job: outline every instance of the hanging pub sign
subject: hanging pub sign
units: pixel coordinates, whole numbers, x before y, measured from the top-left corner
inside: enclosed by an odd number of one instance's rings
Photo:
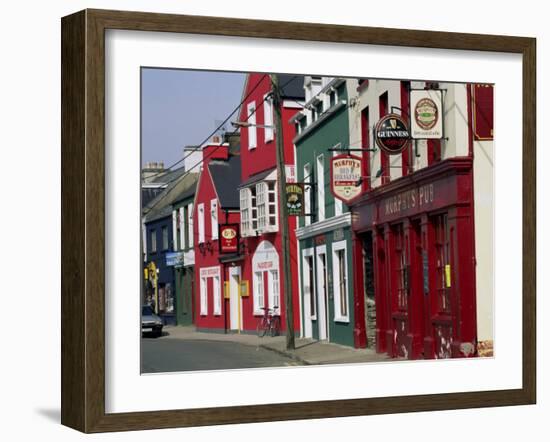
[[[442,91],[437,89],[431,89],[423,90],[411,90],[410,95],[411,123],[411,135],[413,139],[439,139],[443,138],[443,124],[442,95]]]
[[[381,118],[376,125],[374,131],[374,135],[376,143],[381,150],[391,155],[401,153],[406,147],[410,140],[411,136],[409,127],[405,119],[399,115],[391,113]]]
[[[219,227],[219,254],[230,253],[239,253],[239,244],[240,240],[239,229],[239,224],[221,224]]]
[[[304,216],[304,187],[303,183],[286,183],[286,196],[287,214],[290,216]]]
[[[335,156],[331,159],[331,190],[334,196],[339,199],[348,204],[361,194],[362,166],[362,161],[360,157],[354,155],[344,154]]]
[[[473,130],[475,139],[480,141],[493,139],[493,125],[494,121],[493,110],[494,85],[490,84],[475,84],[473,87]]]

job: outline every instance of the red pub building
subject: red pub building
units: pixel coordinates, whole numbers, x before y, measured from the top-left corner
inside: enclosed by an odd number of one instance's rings
[[[362,140],[364,172],[362,195],[352,203],[352,225],[354,233],[355,299],[355,347],[372,347],[391,356],[413,359],[427,358],[467,357],[490,354],[493,342],[493,172],[492,85],[367,80],[359,83],[355,105],[357,118],[350,122],[350,136]],[[391,113],[397,115],[409,129],[414,139],[407,142],[403,150],[396,152],[384,148],[385,127],[375,124]]]

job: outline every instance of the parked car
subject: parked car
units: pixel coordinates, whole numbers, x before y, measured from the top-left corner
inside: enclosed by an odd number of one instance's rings
[[[142,334],[148,332],[153,334],[158,337],[162,335],[163,321],[159,316],[155,314],[152,307],[148,305],[144,305],[142,308],[141,326],[142,330]]]

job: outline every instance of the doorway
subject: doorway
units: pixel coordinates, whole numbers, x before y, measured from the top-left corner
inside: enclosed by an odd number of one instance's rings
[[[322,246],[317,248],[316,252],[317,262],[316,270],[317,280],[316,288],[318,305],[318,326],[319,340],[329,340],[328,313],[329,308],[328,297],[327,259],[326,246]]]
[[[366,329],[367,347],[372,348],[376,348],[376,306],[375,295],[374,274],[373,241],[372,232],[367,232],[364,237],[363,244],[363,276],[364,286],[363,290],[364,296],[364,309]]]
[[[242,330],[242,310],[241,299],[239,291],[240,285],[240,279],[241,271],[240,267],[230,267],[229,272],[229,292],[230,329],[233,330],[238,331]]]

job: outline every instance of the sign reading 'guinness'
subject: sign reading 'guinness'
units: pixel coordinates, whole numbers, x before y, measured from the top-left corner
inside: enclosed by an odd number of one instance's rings
[[[406,147],[410,139],[410,130],[406,121],[400,116],[396,114],[388,114],[379,120],[375,127],[374,134],[376,142],[380,149],[389,154],[397,154],[402,152]]]

